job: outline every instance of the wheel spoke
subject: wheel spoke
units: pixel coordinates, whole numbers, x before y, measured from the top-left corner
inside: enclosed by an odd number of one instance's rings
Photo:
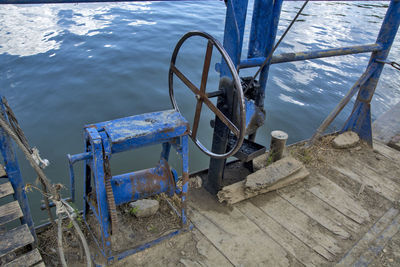
[[[183,83],[197,95],[201,94],[200,93],[200,90],[192,83],[190,81],[186,76],[177,69],[175,65],[171,63],[171,70],[176,74],[178,78],[180,78]]]
[[[200,90],[203,94],[206,90],[206,85],[207,83],[209,70],[211,61],[213,46],[212,42],[209,40],[207,44],[207,48],[204,62],[202,76]]]
[[[207,44],[207,47],[204,61],[203,68],[199,97],[196,106],[195,116],[194,118],[191,136],[193,139],[197,139],[196,138],[199,122],[203,100],[202,99],[207,96],[205,96],[206,87],[207,83],[209,70],[210,66],[213,47],[213,43],[209,40]]]
[[[194,139],[196,139],[197,133],[200,117],[202,106],[203,101],[200,99],[197,101],[195,115],[193,123],[192,131],[191,136]]]
[[[208,98],[204,98],[203,100],[206,105],[211,109],[226,126],[238,137],[239,137],[240,133],[237,127],[212,103]]]

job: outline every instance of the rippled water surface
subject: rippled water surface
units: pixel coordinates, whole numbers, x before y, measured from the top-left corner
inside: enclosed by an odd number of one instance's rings
[[[83,151],[83,126],[86,124],[170,108],[167,79],[170,57],[177,40],[186,32],[192,30],[206,31],[222,41],[224,24],[225,7],[223,2],[142,2],[138,3],[108,3],[19,6],[11,5],[0,5],[0,93],[6,96],[31,144],[39,148],[43,156],[52,161],[47,171],[52,180],[68,185],[67,153],[79,153]],[[368,54],[347,56],[273,65],[270,70],[265,103],[267,118],[257,137],[257,142],[267,145],[268,133],[273,129],[281,129],[289,133],[291,142],[309,138],[322,121],[340,100],[364,70],[369,58]],[[291,52],[370,43],[374,42],[387,7],[388,2],[310,2],[277,52]],[[372,103],[373,119],[400,100],[400,73],[389,67],[385,67]],[[153,166],[160,151],[159,147],[113,156],[112,165],[114,173]],[[178,63],[190,78],[199,80],[205,47],[199,40],[187,44]],[[192,119],[194,98],[186,87],[178,86],[176,94],[184,115]],[[284,2],[278,36],[284,30],[302,3],[294,2]],[[189,168],[193,171],[208,167],[208,159],[191,144]],[[211,131],[209,124],[212,114],[205,109],[199,134],[205,143],[209,145]],[[22,157],[19,158],[26,182],[34,181],[35,175]],[[329,130],[339,129],[353,106],[349,105]],[[398,37],[388,58],[395,60],[400,57]],[[81,199],[82,171],[78,166],[77,173],[78,199]],[[35,204],[33,208],[35,220],[40,223],[45,216]],[[217,87],[218,76],[215,72],[210,76],[209,87]],[[256,69],[244,70],[242,75],[251,75]],[[29,197],[34,200],[39,199],[38,193],[30,193]],[[243,58],[247,53],[247,36],[244,45]],[[250,28],[249,21],[246,25],[246,36]],[[250,0],[248,18],[252,10],[252,4]]]

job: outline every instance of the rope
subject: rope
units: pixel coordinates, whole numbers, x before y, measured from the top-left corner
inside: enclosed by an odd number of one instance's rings
[[[269,54],[250,81],[249,86],[248,88],[252,86],[255,80],[261,71],[270,60],[271,59],[274,52],[277,48],[286,35],[289,31],[306,6],[308,4],[309,0],[306,0],[293,19],[282,35]]]
[[[28,151],[32,153],[32,151],[24,134],[22,130],[19,125],[18,121],[15,116],[15,115],[9,105],[5,97],[2,97],[2,103],[4,104],[6,113],[9,121],[10,123],[10,125],[21,142]]]
[[[49,197],[56,205],[56,213],[58,216],[58,250],[62,265],[67,266],[64,255],[64,252],[62,246],[62,215],[63,213],[67,214],[78,234],[84,247],[87,261],[87,266],[90,267],[92,266],[89,248],[86,240],[81,230],[75,220],[76,215],[73,208],[71,206],[61,199],[59,192],[61,188],[60,186],[53,186],[44,173],[42,165],[48,165],[48,161],[40,158],[38,150],[35,148],[31,149],[26,138],[5,98],[3,96],[2,101],[6,108],[6,113],[9,117],[10,125],[6,120],[3,113],[0,112],[0,125],[4,130],[16,143],[20,148],[31,165],[37,174],[38,178],[41,183],[47,211],[48,211],[49,217],[54,226],[55,222],[50,210],[49,203]],[[50,197],[48,196],[48,192],[50,192]]]
[[[56,207],[56,213],[58,216],[58,248],[62,266],[67,267],[68,266],[65,260],[65,258],[62,243],[62,214],[66,214],[71,221],[73,226],[75,229],[82,243],[85,252],[87,267],[91,267],[92,266],[90,250],[87,242],[85,237],[76,220],[77,215],[74,209],[66,202],[62,200],[58,201],[54,200]]]
[[[29,144],[28,146],[24,145],[23,141],[21,140],[19,134],[18,136],[7,122],[3,114],[0,112],[0,125],[15,142],[22,151],[30,164],[38,175],[38,178],[42,186],[46,208],[49,217],[53,225],[55,225],[55,222],[50,210],[49,203],[49,199],[46,192],[50,192],[51,195],[56,196],[56,192],[50,182],[47,178],[42,169],[36,162],[31,152],[32,150],[29,149]],[[10,110],[12,109],[7,109]],[[25,135],[20,135],[23,136]]]
[[[9,123],[15,134],[21,142],[26,149],[30,152],[34,159],[37,164],[38,165],[43,169],[49,165],[50,164],[48,160],[46,159],[42,159],[40,156],[39,151],[36,147],[32,148],[30,146],[24,133],[19,125],[18,121],[16,117],[8,103],[8,102],[5,97],[2,97],[2,102],[5,108],[5,112],[6,112]]]

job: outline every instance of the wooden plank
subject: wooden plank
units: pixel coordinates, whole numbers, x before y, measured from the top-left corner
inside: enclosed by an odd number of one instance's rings
[[[0,179],[2,177],[6,177],[7,175],[7,174],[3,165],[0,164]]]
[[[267,195],[260,195],[250,201],[266,213],[290,232],[312,249],[329,261],[333,261],[335,257],[343,251],[341,249],[334,238],[328,234],[322,232],[319,225],[309,217],[281,197],[275,193],[271,193]]]
[[[355,171],[339,166],[331,166],[332,168],[358,183],[367,185],[372,188],[372,190],[376,192],[387,199],[391,201],[398,201],[399,199],[399,193],[397,193],[388,188],[385,184],[385,182],[389,182],[388,179],[392,182],[390,179],[382,177],[378,177],[377,179],[374,179],[369,176],[365,175],[361,175],[359,174]],[[379,180],[380,178],[382,181],[381,183]]]
[[[23,214],[19,204],[18,201],[14,201],[1,206],[0,207],[0,225],[2,225],[20,218],[23,217]]]
[[[248,175],[245,181],[245,191],[247,192],[258,191],[265,188],[273,185],[279,181],[299,171],[303,166],[303,164],[297,160],[291,157],[285,157],[271,164],[266,167]]]
[[[343,215],[342,216],[335,214],[335,210],[331,208],[324,202],[315,196],[310,192],[303,189],[299,189],[293,190],[278,190],[278,194],[294,206],[303,212],[336,235],[337,235],[343,239],[348,239],[352,235],[344,229],[343,226],[345,223],[350,224],[351,220],[347,218]],[[340,220],[337,219],[341,216]]]
[[[373,123],[372,128],[373,138],[381,141],[386,144],[392,137],[400,132],[400,102],[394,106],[377,118]]]
[[[32,267],[46,267],[44,263],[45,262],[41,262],[37,264]]]
[[[8,231],[4,233],[0,234],[0,257],[7,255],[9,253],[34,242],[34,239],[26,224],[19,226],[16,228]]]
[[[399,231],[400,225],[400,216],[397,216],[390,224],[375,240],[353,265],[356,266],[369,266],[369,265],[379,254],[383,249],[389,240]]]
[[[374,151],[384,156],[389,159],[394,160],[392,161],[399,162],[400,160],[400,152],[381,143],[374,140],[373,145]]]
[[[197,261],[202,265],[200,266],[233,266],[225,256],[206,238],[200,231],[195,228],[192,231],[193,235],[194,235],[196,240],[198,240],[196,246],[197,252],[205,258],[202,259]]]
[[[283,247],[286,251],[294,256],[298,261],[306,266],[321,266],[327,264],[327,261],[313,250],[306,245],[300,240],[295,236],[274,220],[268,215],[259,208],[254,205],[251,201],[243,201],[235,206],[246,216],[275,241]]]
[[[349,194],[336,184],[325,177],[321,175],[318,175],[319,183],[312,187],[307,190],[312,193],[326,203],[351,219],[360,224],[370,220],[368,211],[361,207],[354,199],[349,196]]]
[[[273,240],[237,209],[235,207],[231,209],[218,203],[207,191],[192,191],[189,211],[189,215],[192,222],[199,231],[208,238],[215,247],[235,266],[250,266],[256,263],[260,265],[271,266],[289,266],[289,261],[287,257],[287,253]]]
[[[219,191],[217,195],[220,202],[225,202],[230,205],[231,205],[244,200],[255,196],[261,194],[276,190],[283,187],[296,183],[305,178],[310,174],[304,167],[301,170],[292,175],[291,175],[269,187],[264,188],[259,191],[255,192],[245,192],[245,181],[241,181],[228,186],[223,187],[222,191]]]
[[[10,182],[5,182],[7,183],[0,184],[0,198],[2,198],[9,195],[13,194],[14,192],[13,188]]]
[[[379,219],[361,239],[347,252],[339,262],[336,266],[349,266],[356,261],[358,257],[362,254],[362,252],[366,250],[371,242],[376,239],[376,238],[400,212],[396,208],[391,208]]]
[[[291,196],[295,194],[295,198],[300,198],[297,202],[300,204],[296,207],[317,221],[324,226],[323,220],[331,220],[335,225],[342,226],[351,231],[357,233],[360,229],[360,224],[359,224],[325,202],[304,188],[296,188],[295,192],[292,193],[290,189],[285,188],[278,191],[279,194],[283,193],[287,194]],[[323,219],[318,219],[319,216],[323,217]],[[282,195],[282,197],[287,198]]]
[[[29,253],[24,254],[16,259],[4,265],[6,266],[3,267],[28,267],[33,265],[41,261],[43,259],[42,258],[37,248],[33,250],[28,252]]]
[[[367,177],[376,183],[380,184],[381,186],[386,188],[386,189],[394,192],[397,196],[397,200],[399,199],[400,193],[400,185],[384,175],[381,174],[377,172],[369,166],[359,160],[355,159],[353,162],[355,167],[357,168],[353,170],[361,176],[365,176]]]
[[[391,138],[390,142],[389,140],[388,146],[398,151],[400,151],[400,130],[399,133]]]

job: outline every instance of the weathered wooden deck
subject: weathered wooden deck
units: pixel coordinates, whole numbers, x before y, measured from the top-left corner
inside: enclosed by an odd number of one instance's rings
[[[391,240],[393,236],[400,236],[399,230],[400,222],[399,202],[400,198],[400,152],[379,143],[375,144],[373,150],[364,145],[345,150],[334,149],[326,143],[310,151],[292,149],[291,154],[304,162],[311,175],[303,181],[277,191],[264,194],[236,204],[231,207],[218,203],[216,198],[203,189],[190,191],[189,216],[195,227],[193,231],[176,237],[155,247],[139,253],[118,264],[122,266],[143,265],[188,266],[350,266],[384,265],[384,260],[393,266],[400,266],[400,256],[398,252],[384,256],[385,252],[396,246]],[[228,175],[242,174],[234,165],[227,171]],[[255,164],[259,168],[264,165],[265,156],[261,156]]]
[[[26,224],[22,224],[15,226],[17,221],[24,216],[19,204],[12,196],[14,192],[14,189],[8,180],[6,172],[4,170],[3,166],[0,165],[0,199],[2,200],[0,208],[0,265],[9,267],[14,266],[44,266],[40,253],[33,243],[34,243],[34,238]]]

